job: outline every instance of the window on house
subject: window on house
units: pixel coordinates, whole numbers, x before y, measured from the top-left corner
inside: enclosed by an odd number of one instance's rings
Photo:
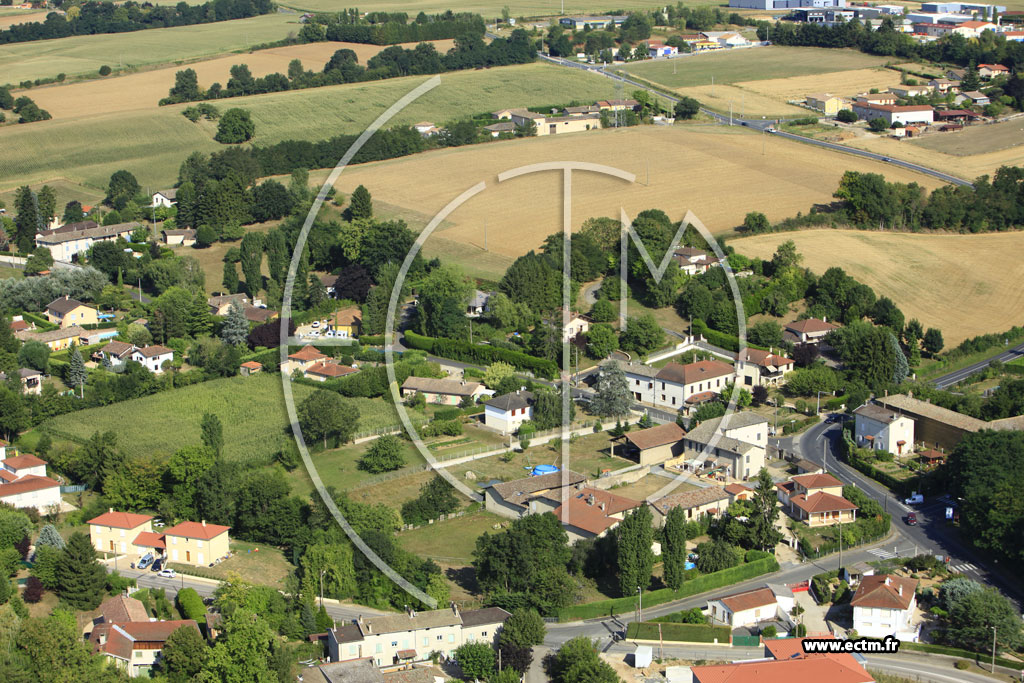
[[[357,646],[355,645],[350,645],[349,648],[349,655],[356,655],[358,651]]]
[[[427,647],[429,643],[429,641],[428,637],[424,636],[422,639],[422,643],[423,647]]]
[[[448,637],[448,642],[450,643],[454,643],[454,634],[449,634]]]
[[[383,644],[378,642],[376,645],[375,652],[379,654],[380,653],[382,653],[382,649],[383,649],[382,645]]]
[[[392,641],[391,646],[392,647],[394,648],[398,646],[398,641]]]
[[[440,635],[440,634],[436,636],[436,640],[438,641],[442,641],[443,639],[443,635]]]
[[[482,637],[486,637],[488,634],[488,632],[484,631],[480,633]]]

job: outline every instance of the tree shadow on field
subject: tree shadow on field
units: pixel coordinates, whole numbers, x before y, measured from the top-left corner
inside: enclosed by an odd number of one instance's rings
[[[477,595],[481,594],[481,589],[476,577],[475,568],[470,566],[456,568],[452,567],[445,570],[445,574],[447,578],[464,590],[472,594]]]

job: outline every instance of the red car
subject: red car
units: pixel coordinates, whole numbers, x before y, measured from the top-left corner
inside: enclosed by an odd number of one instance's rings
[[[906,524],[912,526],[917,525],[917,518],[915,512],[909,512],[906,518]]]

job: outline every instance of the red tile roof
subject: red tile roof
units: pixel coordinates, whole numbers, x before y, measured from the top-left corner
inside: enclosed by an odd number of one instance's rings
[[[193,538],[205,540],[210,540],[228,531],[231,527],[205,523],[198,523],[190,521],[185,521],[165,530],[165,536],[173,536]]]
[[[730,483],[723,488],[725,492],[731,495],[738,495],[744,493],[752,493],[753,489],[743,484],[737,483]]]
[[[117,625],[137,641],[154,642],[164,642],[176,629],[184,627],[198,629],[197,623],[193,620],[158,621],[133,621]]]
[[[838,326],[823,320],[814,318],[809,318],[804,320],[791,322],[786,325],[786,328],[795,332],[801,333],[827,332],[838,328]]]
[[[320,353],[316,348],[311,345],[306,345],[296,352],[289,355],[288,358],[294,360],[302,361],[302,362],[322,360],[329,357],[324,354]]]
[[[10,329],[13,331],[20,331],[30,329],[30,325],[22,319],[18,321],[12,321],[10,324]]]
[[[149,532],[143,531],[138,534],[133,542],[135,546],[149,547],[161,549],[166,549],[166,544],[162,534],[155,532]]]
[[[349,366],[342,365],[332,362],[321,361],[313,365],[304,372],[311,374],[327,377],[340,377],[357,372],[358,370]]]
[[[851,658],[849,662],[842,662],[829,658],[806,658],[782,661],[756,661],[722,665],[696,666],[692,668],[693,680],[697,683],[792,683],[808,681],[826,681],[830,683],[874,683],[874,678]]]
[[[703,380],[730,375],[734,372],[733,366],[721,361],[711,360],[709,361],[700,361],[683,365],[672,362],[668,363],[655,375],[656,379],[688,385]]]
[[[173,350],[165,346],[159,345],[152,345],[141,348],[136,348],[135,352],[140,354],[146,358],[151,358],[169,354],[173,354]]]
[[[134,621],[148,621],[148,616],[142,602],[138,600],[122,595],[105,599],[101,604],[99,609],[106,623],[118,623]]]
[[[685,432],[675,421],[634,432],[630,432],[625,435],[626,439],[640,450],[676,443],[685,436]]]
[[[832,494],[821,492],[817,493],[812,493],[809,497],[802,494],[797,495],[790,498],[791,503],[810,514],[847,510],[855,510],[860,508],[846,499]]]
[[[262,369],[262,364],[256,361],[249,361],[242,363],[240,367],[249,369],[253,369],[258,370]]]
[[[792,477],[792,480],[796,482],[806,489],[810,490],[820,488],[843,486],[842,482],[830,474],[823,473],[817,474],[805,474]]]
[[[773,366],[777,367],[787,365],[791,365],[795,362],[788,358],[770,352],[757,349],[748,348],[744,352],[743,359],[762,367]]]
[[[686,403],[693,405],[714,399],[718,395],[712,391],[704,391],[692,395],[686,399]]]
[[[0,486],[0,498],[4,498],[24,493],[35,491],[48,489],[60,486],[59,482],[49,478],[35,475],[26,475],[13,482]]]
[[[721,602],[731,611],[735,613],[770,605],[776,604],[776,597],[772,590],[766,587],[725,596],[718,599]]]
[[[554,511],[555,516],[562,520],[563,516],[567,523],[571,525],[597,535],[620,522],[620,520],[609,516],[596,505],[590,505],[583,499],[573,497],[568,499],[565,504],[558,506]]]
[[[893,609],[906,610],[913,599],[918,582],[917,580],[893,575],[882,574],[863,577],[850,603],[854,607]],[[902,595],[899,593],[902,586]]]
[[[12,473],[4,469],[0,469],[0,478],[5,482],[9,483],[14,481],[18,479],[18,477]]]
[[[585,502],[589,501],[590,496],[594,497],[594,507],[600,508],[603,503],[605,507],[604,512],[611,515],[640,507],[643,503],[639,501],[612,493],[613,492],[587,487],[571,490],[568,497],[577,499]]]
[[[31,454],[24,454],[7,458],[2,461],[4,467],[10,467],[16,470],[26,468],[41,466],[45,466],[47,462]]]
[[[133,529],[153,519],[153,516],[126,512],[115,511],[111,510],[96,517],[87,522],[91,525],[95,525],[128,529]]]

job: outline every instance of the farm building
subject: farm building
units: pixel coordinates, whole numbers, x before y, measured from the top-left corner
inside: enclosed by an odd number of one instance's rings
[[[598,29],[613,28],[620,25],[625,21],[626,17],[622,16],[584,16],[580,17],[564,17],[559,20],[560,24],[575,31],[582,30],[587,26],[594,30]]]
[[[648,43],[648,54],[651,58],[671,56],[678,54],[678,48],[659,42],[652,42],[654,41]]]
[[[196,230],[189,228],[182,229],[173,229],[160,231],[165,243],[169,246],[193,246],[196,242]]]
[[[629,445],[629,450],[636,454],[638,463],[644,465],[660,463],[680,455],[683,451],[683,445],[682,440],[685,435],[684,431],[675,421],[637,431],[627,432],[624,436],[625,440]]]
[[[848,108],[845,104],[843,99],[831,94],[825,93],[807,95],[805,99],[805,104],[809,107],[821,112],[827,116],[833,116],[838,113],[841,109]]]
[[[931,124],[934,119],[934,109],[927,105],[889,105],[863,104],[855,101],[852,106],[853,111],[862,119],[869,121],[879,118],[883,119],[889,126],[897,122],[905,125],[919,123]]]
[[[530,514],[552,512],[561,504],[563,487],[582,487],[586,480],[584,476],[568,470],[564,470],[493,484],[485,489],[485,507],[488,512],[515,519]]]

